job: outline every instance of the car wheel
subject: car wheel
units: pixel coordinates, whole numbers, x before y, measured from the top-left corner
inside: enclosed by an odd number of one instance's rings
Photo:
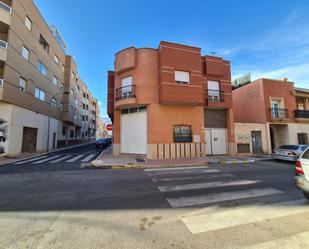
[[[303,192],[304,196],[309,200],[309,193],[307,192]]]

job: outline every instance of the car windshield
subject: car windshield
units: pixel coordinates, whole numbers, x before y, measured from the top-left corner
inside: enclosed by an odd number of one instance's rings
[[[107,141],[104,139],[99,139],[97,142],[101,143]]]
[[[279,149],[294,150],[296,150],[300,147],[296,145],[282,145],[284,146],[280,146]]]

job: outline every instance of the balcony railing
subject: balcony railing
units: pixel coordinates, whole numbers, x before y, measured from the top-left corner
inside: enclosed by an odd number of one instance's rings
[[[2,48],[7,49],[8,45],[8,43],[2,40],[0,40],[0,48]]]
[[[272,108],[270,109],[271,113],[271,118],[274,119],[279,119],[288,118],[288,111],[287,109],[273,108]]]
[[[4,3],[0,1],[0,8],[10,13],[11,15],[12,12],[12,8]]]
[[[206,92],[207,103],[210,102],[224,102],[224,91],[217,90],[213,90],[209,89]]]
[[[129,85],[131,86],[127,86],[121,87],[117,89],[116,88],[116,93],[115,97],[116,101],[119,100],[127,99],[132,98],[136,98],[135,91],[136,86],[134,85]]]
[[[308,118],[309,120],[309,110],[295,110],[295,118]]]

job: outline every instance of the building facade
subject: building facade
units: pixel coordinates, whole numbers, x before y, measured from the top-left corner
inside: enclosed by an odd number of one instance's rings
[[[113,154],[126,153],[147,155],[148,158],[170,158],[199,157],[207,154],[211,155],[233,153],[235,152],[232,100],[232,90],[231,83],[230,62],[214,56],[202,56],[200,48],[162,41],[157,49],[131,47],[118,52],[115,56],[115,70],[108,72],[108,114],[113,123]]]
[[[68,145],[90,140],[95,138],[97,107],[97,102],[78,75],[76,63],[73,58],[65,53],[66,46],[56,28],[48,26],[38,10],[32,0],[0,0],[0,118],[2,125],[0,131],[3,137],[0,142],[2,154],[9,155],[14,155],[24,152],[44,151]]]
[[[233,99],[235,126],[235,137],[237,145],[237,153],[251,153],[256,154],[263,153],[270,154],[273,149],[285,144],[308,144],[309,126],[309,89],[303,89],[294,87],[294,83],[290,82],[286,79],[282,80],[274,80],[262,78],[233,90]]]

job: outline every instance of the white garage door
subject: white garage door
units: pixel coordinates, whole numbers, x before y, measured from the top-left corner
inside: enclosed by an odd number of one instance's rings
[[[131,113],[121,115],[121,153],[147,154],[147,111]]]
[[[227,154],[227,130],[225,129],[217,129],[213,128],[215,129],[205,129],[205,134],[206,150],[206,154],[209,155],[222,155]]]

